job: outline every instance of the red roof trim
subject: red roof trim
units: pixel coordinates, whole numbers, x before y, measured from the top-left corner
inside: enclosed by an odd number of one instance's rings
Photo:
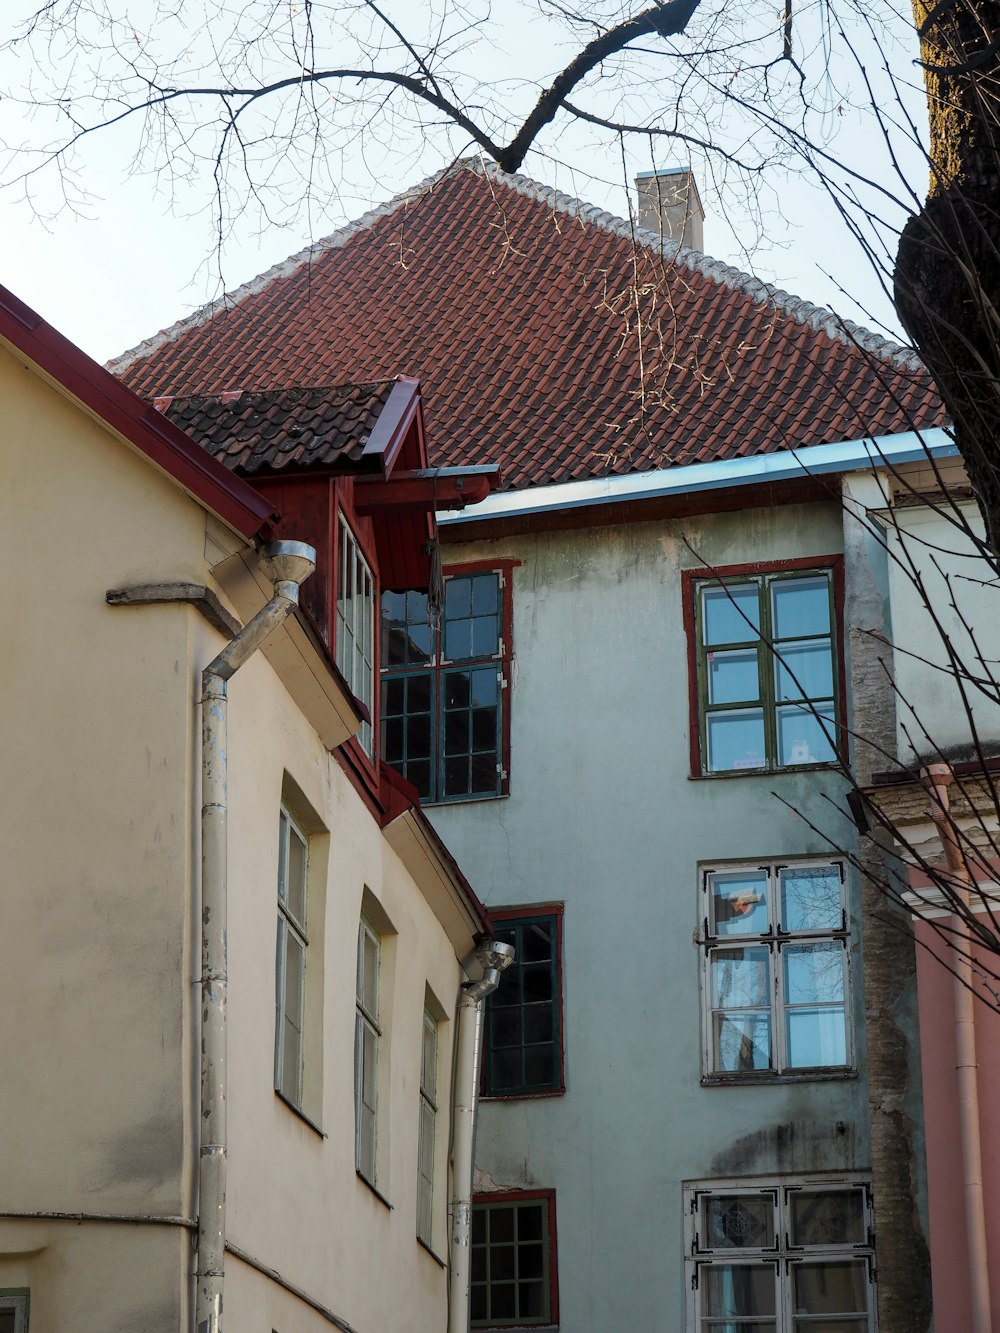
[[[459,886],[470,908],[480,923],[484,934],[491,935],[493,927],[490,915],[464,875],[454,857],[420,806],[417,790],[400,774],[383,761],[379,761],[380,796],[384,811],[382,822],[383,827],[402,815],[411,811],[420,823],[427,837]]]
[[[268,527],[273,516],[271,504],[243,480],[235,476],[147,404],[4,287],[0,286],[0,338],[31,362],[120,435],[248,540]]]
[[[407,376],[399,376],[376,422],[362,453],[362,461],[377,459],[386,475],[391,471],[410,427],[419,410],[420,402],[420,388],[417,380]]]

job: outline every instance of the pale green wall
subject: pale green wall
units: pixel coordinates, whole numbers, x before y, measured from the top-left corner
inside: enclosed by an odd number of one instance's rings
[[[445,550],[446,564],[494,555],[525,561],[514,573],[514,671],[509,799],[434,807],[431,816],[487,905],[566,901],[564,975],[567,1090],[565,1097],[483,1105],[478,1161],[498,1185],[556,1187],[563,1333],[679,1330],[685,1323],[681,1183],[685,1179],[867,1167],[866,1104],[863,1079],[747,1087],[701,1087],[700,953],[691,939],[699,924],[698,864],[707,861],[825,854],[826,843],[772,793],[851,846],[852,829],[823,797],[844,785],[829,772],[693,780],[689,779],[687,649],[682,622],[681,570],[700,566],[684,539],[709,563],[721,565],[833,554],[842,550],[841,511],[834,503],[520,538]],[[861,1019],[859,960],[854,952],[855,1020]],[[856,1020],[859,1055],[865,1046]]]

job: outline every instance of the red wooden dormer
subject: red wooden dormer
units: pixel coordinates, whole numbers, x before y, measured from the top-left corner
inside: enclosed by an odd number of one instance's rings
[[[345,757],[370,794],[377,794],[380,786],[378,750],[379,602],[382,591],[426,590],[430,586],[437,511],[463,508],[484,498],[500,483],[496,467],[428,468],[419,383],[408,376],[386,381],[330,387],[300,387],[153,399],[156,407],[223,463],[247,479],[275,507],[281,535],[310,543],[317,551],[316,571],[302,586],[302,607],[368,719],[358,736],[345,744]]]

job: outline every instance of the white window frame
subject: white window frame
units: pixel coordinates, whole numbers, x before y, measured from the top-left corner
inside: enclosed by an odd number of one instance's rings
[[[875,1246],[870,1183],[864,1178],[820,1175],[807,1177],[785,1177],[757,1182],[721,1180],[686,1184],[684,1188],[686,1274],[688,1295],[687,1333],[720,1333],[735,1323],[751,1322],[759,1333],[807,1333],[814,1321],[814,1312],[795,1310],[793,1273],[800,1265],[864,1263],[868,1311],[828,1317],[856,1325],[857,1333],[877,1333]],[[713,1265],[737,1266],[759,1271],[763,1264],[773,1269],[775,1282],[775,1316],[772,1323],[765,1317],[743,1321],[724,1316],[714,1318],[703,1314],[707,1274]],[[793,1244],[792,1197],[833,1191],[856,1192],[862,1201],[863,1241],[804,1246]],[[767,1199],[773,1203],[773,1230],[760,1236],[760,1245],[712,1248],[710,1238],[702,1235],[702,1200],[717,1195]]]
[[[277,883],[276,994],[274,1077],[275,1090],[297,1109],[302,1109],[305,1024],[306,971],[308,956],[308,894],[309,838],[283,804],[279,816],[278,878]],[[298,949],[301,957],[298,984],[291,993],[287,969],[289,949]],[[297,1035],[298,1052],[289,1081],[285,1068],[289,1029]],[[295,845],[301,846],[300,886],[290,884],[292,850]],[[296,899],[302,903],[301,914],[296,907]]]
[[[14,1333],[27,1333],[30,1292],[28,1288],[12,1288],[8,1289],[0,1289],[0,1312],[14,1312]]]
[[[381,1031],[379,1024],[380,969],[381,965],[381,937],[369,920],[362,915],[358,936],[355,1042],[355,1130],[356,1170],[373,1187],[376,1183],[378,1139],[378,1062]],[[374,977],[370,978],[370,969],[365,967],[366,942],[374,945]]]
[[[421,1061],[419,1103],[417,1197],[417,1236],[426,1246],[431,1246],[433,1234],[435,1147],[437,1131],[437,1086],[439,1043],[439,1022],[429,1008],[424,1008],[421,1037]]]
[[[370,720],[363,723],[358,733],[358,740],[367,755],[373,757],[373,734],[375,675],[375,582],[371,568],[361,550],[358,540],[341,512],[338,520],[339,524],[335,652],[336,662],[354,696],[367,707]]]
[[[849,926],[847,908],[847,877],[844,862],[819,857],[801,861],[786,859],[717,863],[700,868],[700,945],[703,1010],[703,1069],[707,1081],[754,1081],[778,1078],[811,1078],[852,1073],[855,1067]],[[838,942],[842,950],[845,1063],[810,1066],[790,1065],[786,1016],[795,1008],[786,997],[782,948]],[[729,1070],[716,1068],[713,995],[713,960],[718,953],[748,947],[768,948],[770,977],[769,1011],[771,1036],[770,1067]],[[788,932],[781,928],[780,871],[798,870],[829,869],[836,871],[840,883],[841,907],[839,927]],[[764,871],[768,878],[768,931],[718,934],[712,927],[712,877]]]

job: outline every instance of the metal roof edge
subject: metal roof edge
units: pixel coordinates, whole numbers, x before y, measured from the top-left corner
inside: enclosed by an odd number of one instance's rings
[[[438,514],[438,523],[443,526],[643,500],[753,484],[897,465],[925,458],[953,456],[958,452],[947,429],[937,427],[922,431],[912,431],[758,455],[554,485],[493,495],[467,509]]]

